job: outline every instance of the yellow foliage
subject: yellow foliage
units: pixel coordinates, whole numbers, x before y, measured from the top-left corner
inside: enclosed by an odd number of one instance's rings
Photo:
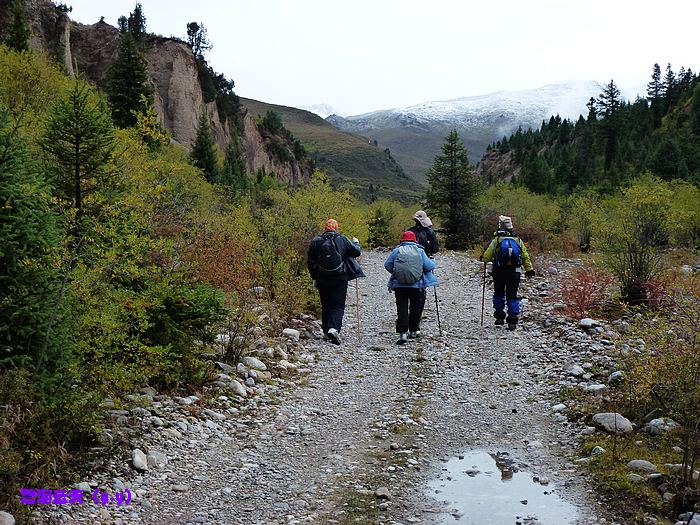
[[[38,52],[17,52],[0,44],[0,109],[7,110],[15,122],[21,122],[24,128],[34,133],[38,132],[42,127],[45,115],[68,86],[70,81],[60,70],[56,64],[44,53]]]

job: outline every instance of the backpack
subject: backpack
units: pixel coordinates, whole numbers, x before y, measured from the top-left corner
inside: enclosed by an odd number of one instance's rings
[[[421,280],[423,273],[423,260],[417,246],[412,245],[399,246],[397,255],[394,261],[394,268],[392,274],[395,279],[401,284],[415,284]]]
[[[318,250],[318,256],[317,263],[318,271],[321,276],[339,276],[346,274],[346,269],[344,259],[335,241],[336,235],[324,235]]]
[[[520,245],[517,240],[511,237],[500,238],[500,242],[497,242],[496,249],[495,265],[499,267],[509,267],[516,268],[522,266],[521,251]]]

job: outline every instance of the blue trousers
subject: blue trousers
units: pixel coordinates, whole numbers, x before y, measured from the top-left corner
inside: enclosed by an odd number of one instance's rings
[[[520,310],[520,302],[518,298],[518,290],[520,279],[520,274],[514,269],[506,269],[494,268],[492,275],[494,280],[494,292],[493,297],[494,317],[498,319],[505,319],[509,323],[517,323]],[[506,307],[508,312],[506,317]]]

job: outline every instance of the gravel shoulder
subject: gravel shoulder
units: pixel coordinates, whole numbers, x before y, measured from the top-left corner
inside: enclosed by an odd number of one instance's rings
[[[577,359],[574,345],[557,345],[558,332],[543,327],[551,310],[540,300],[548,278],[538,277],[521,285],[521,295],[526,296],[521,323],[515,333],[493,326],[488,287],[483,328],[480,324],[481,298],[481,264],[460,253],[437,255],[442,337],[439,333],[433,293],[429,291],[423,325],[424,338],[401,347],[394,344],[395,302],[386,288],[385,252],[367,252],[361,261],[368,278],[360,280],[360,333],[357,329],[355,289],[351,283],[340,348],[317,339],[317,322],[299,344],[289,350],[290,360],[296,359],[297,374],[250,389],[251,396],[244,400],[219,399],[206,408],[163,401],[145,413],[143,436],[131,446],[164,454],[166,459],[142,472],[124,468],[131,458],[116,458],[96,474],[92,484],[114,490],[126,485],[136,493],[131,505],[49,509],[37,516],[35,523],[261,524],[292,523],[438,523],[455,513],[437,494],[428,494],[428,482],[440,475],[446,460],[472,449],[509,453],[516,463],[538,477],[551,479],[561,496],[579,509],[569,524],[611,523],[598,514],[600,506],[586,484],[582,467],[573,460],[575,441],[580,430],[552,411],[566,366]],[[159,417],[161,425],[153,425],[152,418]]]

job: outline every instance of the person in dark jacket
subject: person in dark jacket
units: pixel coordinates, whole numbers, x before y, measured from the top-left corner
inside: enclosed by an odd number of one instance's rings
[[[493,268],[492,273],[494,284],[493,304],[495,321],[495,325],[503,325],[507,323],[508,330],[516,330],[520,308],[520,301],[518,297],[518,290],[520,279],[520,266],[525,270],[525,275],[529,278],[535,275],[529,254],[524,243],[513,231],[512,219],[508,216],[500,215],[498,229],[494,234],[494,237],[480,259],[485,263],[493,260]],[[509,264],[501,263],[505,258],[500,256],[503,239],[510,240],[516,243],[520,254],[519,260]],[[506,316],[506,306],[508,312]]]
[[[402,345],[406,343],[408,339],[420,337],[420,324],[426,298],[426,288],[439,284],[432,272],[436,266],[435,262],[427,256],[421,245],[417,243],[415,234],[411,231],[406,231],[403,235],[401,242],[392,252],[384,263],[385,269],[392,274],[389,280],[388,287],[395,294],[397,309],[397,319],[396,326],[399,337],[396,343]],[[403,256],[402,252],[404,247],[416,247],[413,251],[416,256],[417,271],[414,275],[418,279],[413,282],[401,282],[400,277],[397,273],[397,266],[404,263],[399,262]]]
[[[427,215],[425,211],[419,210],[413,216],[415,223],[408,231],[414,232],[417,241],[424,249],[427,255],[431,257],[439,251],[439,243],[436,235],[432,227],[433,223]]]
[[[324,335],[334,344],[341,345],[340,334],[345,307],[348,281],[364,275],[356,262],[349,259],[361,256],[361,248],[358,240],[354,236],[351,242],[346,236],[339,233],[339,226],[337,221],[333,219],[328,219],[323,233],[312,240],[309,246],[307,261],[308,270],[316,288],[319,292],[322,310],[322,327]]]

